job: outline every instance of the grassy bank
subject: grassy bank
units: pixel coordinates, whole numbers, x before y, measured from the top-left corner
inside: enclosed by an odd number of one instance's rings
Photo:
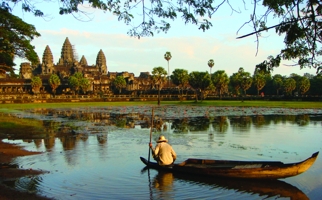
[[[217,106],[240,107],[271,107],[294,108],[313,108],[322,109],[322,102],[312,102],[290,101],[243,101],[245,102],[237,101],[219,101],[205,101],[197,103],[193,101],[182,101],[184,102],[176,101],[162,101],[160,105],[174,105],[181,106],[179,105],[192,106]],[[73,103],[41,103],[19,104],[0,104],[0,112],[10,112],[10,110],[14,110],[42,108],[70,108],[74,107],[109,106],[138,106],[149,105],[156,106],[158,102],[154,101],[149,101],[147,102],[95,102]]]

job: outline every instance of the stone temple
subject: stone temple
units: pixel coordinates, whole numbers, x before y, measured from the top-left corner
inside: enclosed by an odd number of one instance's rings
[[[118,76],[123,76],[127,82],[126,90],[129,91],[145,90],[146,87],[150,87],[149,81],[146,80],[150,76],[149,72],[141,72],[140,77],[134,77],[134,73],[122,72],[109,72],[108,69],[105,55],[101,48],[97,54],[96,63],[92,65],[88,65],[87,61],[84,54],[78,62],[76,52],[67,36],[63,44],[60,57],[57,63],[55,64],[53,55],[49,46],[47,45],[42,56],[42,60],[37,63],[29,63],[25,62],[20,65],[19,79],[0,78],[0,93],[16,92],[23,93],[30,93],[31,89],[30,82],[32,77],[37,76],[41,78],[43,85],[40,91],[50,93],[51,90],[48,81],[52,74],[57,74],[61,80],[61,84],[57,90],[57,94],[62,94],[70,92],[70,88],[68,86],[68,78],[75,73],[78,72],[82,73],[84,77],[89,80],[90,84],[89,92],[96,93],[100,92],[106,94],[111,93],[111,81]]]
[[[89,66],[85,57],[86,56],[82,56],[81,60],[77,62],[73,47],[68,38],[66,38],[62,46],[61,55],[57,64],[54,63],[54,58],[51,51],[50,47],[47,45],[44,51],[42,58],[42,63],[38,63],[34,66],[28,66],[28,63],[23,63],[20,70],[20,74],[21,78],[29,78],[33,76],[38,75],[44,76],[49,75],[56,73],[58,75],[62,78],[68,77],[76,72],[82,72],[84,75],[84,77],[88,77],[94,78],[98,75],[107,75],[107,70],[106,59],[104,54],[102,50],[99,51],[97,57],[95,65]]]

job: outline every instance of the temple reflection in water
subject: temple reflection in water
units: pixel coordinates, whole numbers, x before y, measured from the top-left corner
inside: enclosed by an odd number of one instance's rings
[[[26,134],[26,131],[16,131],[13,133],[8,132],[9,139],[20,138],[28,138],[27,141],[35,143],[36,148],[43,142],[47,150],[51,150],[59,140],[64,150],[74,149],[78,142],[87,142],[89,135],[95,135],[97,139],[97,144],[106,144],[108,140],[108,132],[114,129],[149,129],[151,126],[151,116],[149,112],[145,113],[100,112],[92,112],[88,110],[46,109],[36,109],[31,111],[29,116],[26,112],[24,118],[35,118],[34,115],[46,116],[45,119],[39,120],[17,118],[14,114],[2,114],[2,116],[6,115],[6,120],[17,122],[17,120],[28,120],[33,121],[32,123],[37,124],[37,127],[30,127],[29,134]],[[238,116],[212,116],[184,117],[175,119],[163,117],[159,115],[154,116],[153,132],[170,132],[174,134],[198,134],[207,132],[211,138],[213,134],[225,135],[230,128],[236,134],[245,132],[246,134],[251,129],[260,129],[267,126],[277,124],[296,124],[299,126],[305,126],[312,122],[320,120],[321,116],[310,117],[309,115],[304,114],[302,115],[268,115]]]

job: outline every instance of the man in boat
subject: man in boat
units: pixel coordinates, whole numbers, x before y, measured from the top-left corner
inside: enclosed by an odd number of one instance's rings
[[[157,161],[159,165],[164,166],[170,165],[173,164],[176,159],[176,154],[171,145],[169,143],[168,145],[168,140],[162,135],[161,135],[158,140],[155,149],[153,148],[152,143],[149,143],[149,147],[151,148],[153,158]]]

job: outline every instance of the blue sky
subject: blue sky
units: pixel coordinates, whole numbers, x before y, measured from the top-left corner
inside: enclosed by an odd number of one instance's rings
[[[75,48],[78,55],[78,61],[84,55],[89,65],[95,65],[97,55],[101,48],[106,56],[108,71],[113,72],[120,72],[124,71],[131,72],[138,76],[140,72],[151,72],[154,67],[162,66],[167,70],[168,66],[166,61],[163,56],[165,52],[170,51],[172,55],[170,62],[170,72],[177,68],[182,69],[186,69],[189,73],[193,71],[209,71],[208,60],[213,59],[216,65],[212,68],[212,73],[218,70],[225,70],[229,76],[233,73],[237,72],[240,67],[253,74],[255,66],[264,60],[270,55],[276,55],[283,46],[283,38],[275,35],[275,30],[265,32],[260,40],[258,53],[256,56],[256,48],[255,37],[249,37],[242,39],[235,38],[252,31],[251,26],[246,26],[237,34],[238,29],[250,18],[251,7],[245,8],[241,6],[242,14],[234,13],[232,14],[230,9],[227,5],[221,8],[220,12],[214,15],[211,19],[213,26],[210,30],[203,32],[194,25],[185,25],[183,21],[179,18],[175,21],[171,23],[172,27],[168,33],[163,33],[157,34],[153,37],[148,37],[139,39],[128,36],[127,32],[130,28],[111,14],[89,8],[83,8],[88,12],[91,19],[82,21],[76,19],[71,15],[65,15],[61,16],[57,14],[59,6],[57,2],[44,2],[39,4],[48,16],[45,18],[36,18],[32,14],[21,12],[20,5],[14,8],[13,13],[21,18],[28,23],[33,24],[42,36],[31,41],[41,61],[46,45],[49,45],[54,57],[54,63],[58,62],[64,40],[68,37],[70,41]],[[299,66],[293,67],[283,65],[275,69],[272,74],[279,74],[289,76],[292,72],[301,75],[305,73],[315,74],[315,69],[304,69],[300,70]],[[25,62],[26,60],[15,59],[17,70],[21,62]]]

